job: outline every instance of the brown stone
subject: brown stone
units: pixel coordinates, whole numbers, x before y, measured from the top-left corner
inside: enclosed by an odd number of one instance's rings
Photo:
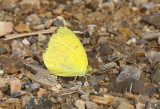
[[[63,11],[65,7],[65,5],[64,4],[60,4],[56,9],[57,10],[53,10],[53,13],[56,14],[61,14]]]
[[[3,36],[12,32],[13,30],[13,23],[9,22],[6,22],[0,21],[0,29],[1,27],[0,32],[0,36]]]
[[[42,96],[46,90],[47,89],[40,88],[38,92],[37,93],[38,96]]]
[[[19,92],[21,89],[21,81],[17,78],[11,78],[10,81],[11,94],[14,93]]]
[[[16,31],[21,33],[24,32],[31,32],[30,28],[28,28],[30,27],[26,25],[21,22],[21,23],[18,24],[15,28]]]
[[[7,91],[9,87],[9,83],[7,78],[0,78],[0,90],[3,92]]]
[[[35,75],[34,76],[32,79],[33,82],[36,83],[40,84],[42,87],[47,88],[55,86],[57,84],[56,77],[54,76],[52,76],[46,73],[42,72],[39,72]]]
[[[102,97],[93,95],[91,96],[90,97],[90,101],[94,102],[98,104],[102,104],[107,105],[112,101],[113,101],[115,97],[110,95],[104,95],[104,97]]]

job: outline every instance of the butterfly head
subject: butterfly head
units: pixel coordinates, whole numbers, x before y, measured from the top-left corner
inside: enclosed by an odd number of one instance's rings
[[[92,67],[90,66],[88,66],[86,71],[88,71],[86,72],[92,71]]]

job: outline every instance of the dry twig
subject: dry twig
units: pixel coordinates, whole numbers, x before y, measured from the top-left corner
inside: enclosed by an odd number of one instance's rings
[[[29,36],[33,35],[44,34],[53,33],[57,28],[58,27],[53,27],[53,28],[46,30],[38,31],[29,33],[17,34],[13,34],[5,35],[5,39],[3,40],[8,40],[17,38]]]

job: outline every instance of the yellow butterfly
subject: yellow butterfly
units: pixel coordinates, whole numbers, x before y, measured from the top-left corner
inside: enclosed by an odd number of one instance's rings
[[[85,75],[87,72],[92,70],[92,68],[88,66],[88,61],[86,53],[80,41],[74,33],[66,27],[60,27],[55,34],[52,35],[48,44],[48,47],[43,55],[43,58],[45,65],[47,68],[49,70],[54,74],[58,76],[70,77],[77,76],[85,76]]]

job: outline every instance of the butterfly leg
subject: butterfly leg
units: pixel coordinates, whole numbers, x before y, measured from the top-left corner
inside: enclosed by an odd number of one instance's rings
[[[77,76],[75,77],[73,82],[75,82],[77,78]]]
[[[84,83],[84,86],[89,86],[89,84],[86,76],[84,76],[86,80]]]
[[[91,74],[86,74],[86,75],[91,77]]]
[[[86,76],[84,74],[84,76],[86,80],[87,81],[88,81]]]

